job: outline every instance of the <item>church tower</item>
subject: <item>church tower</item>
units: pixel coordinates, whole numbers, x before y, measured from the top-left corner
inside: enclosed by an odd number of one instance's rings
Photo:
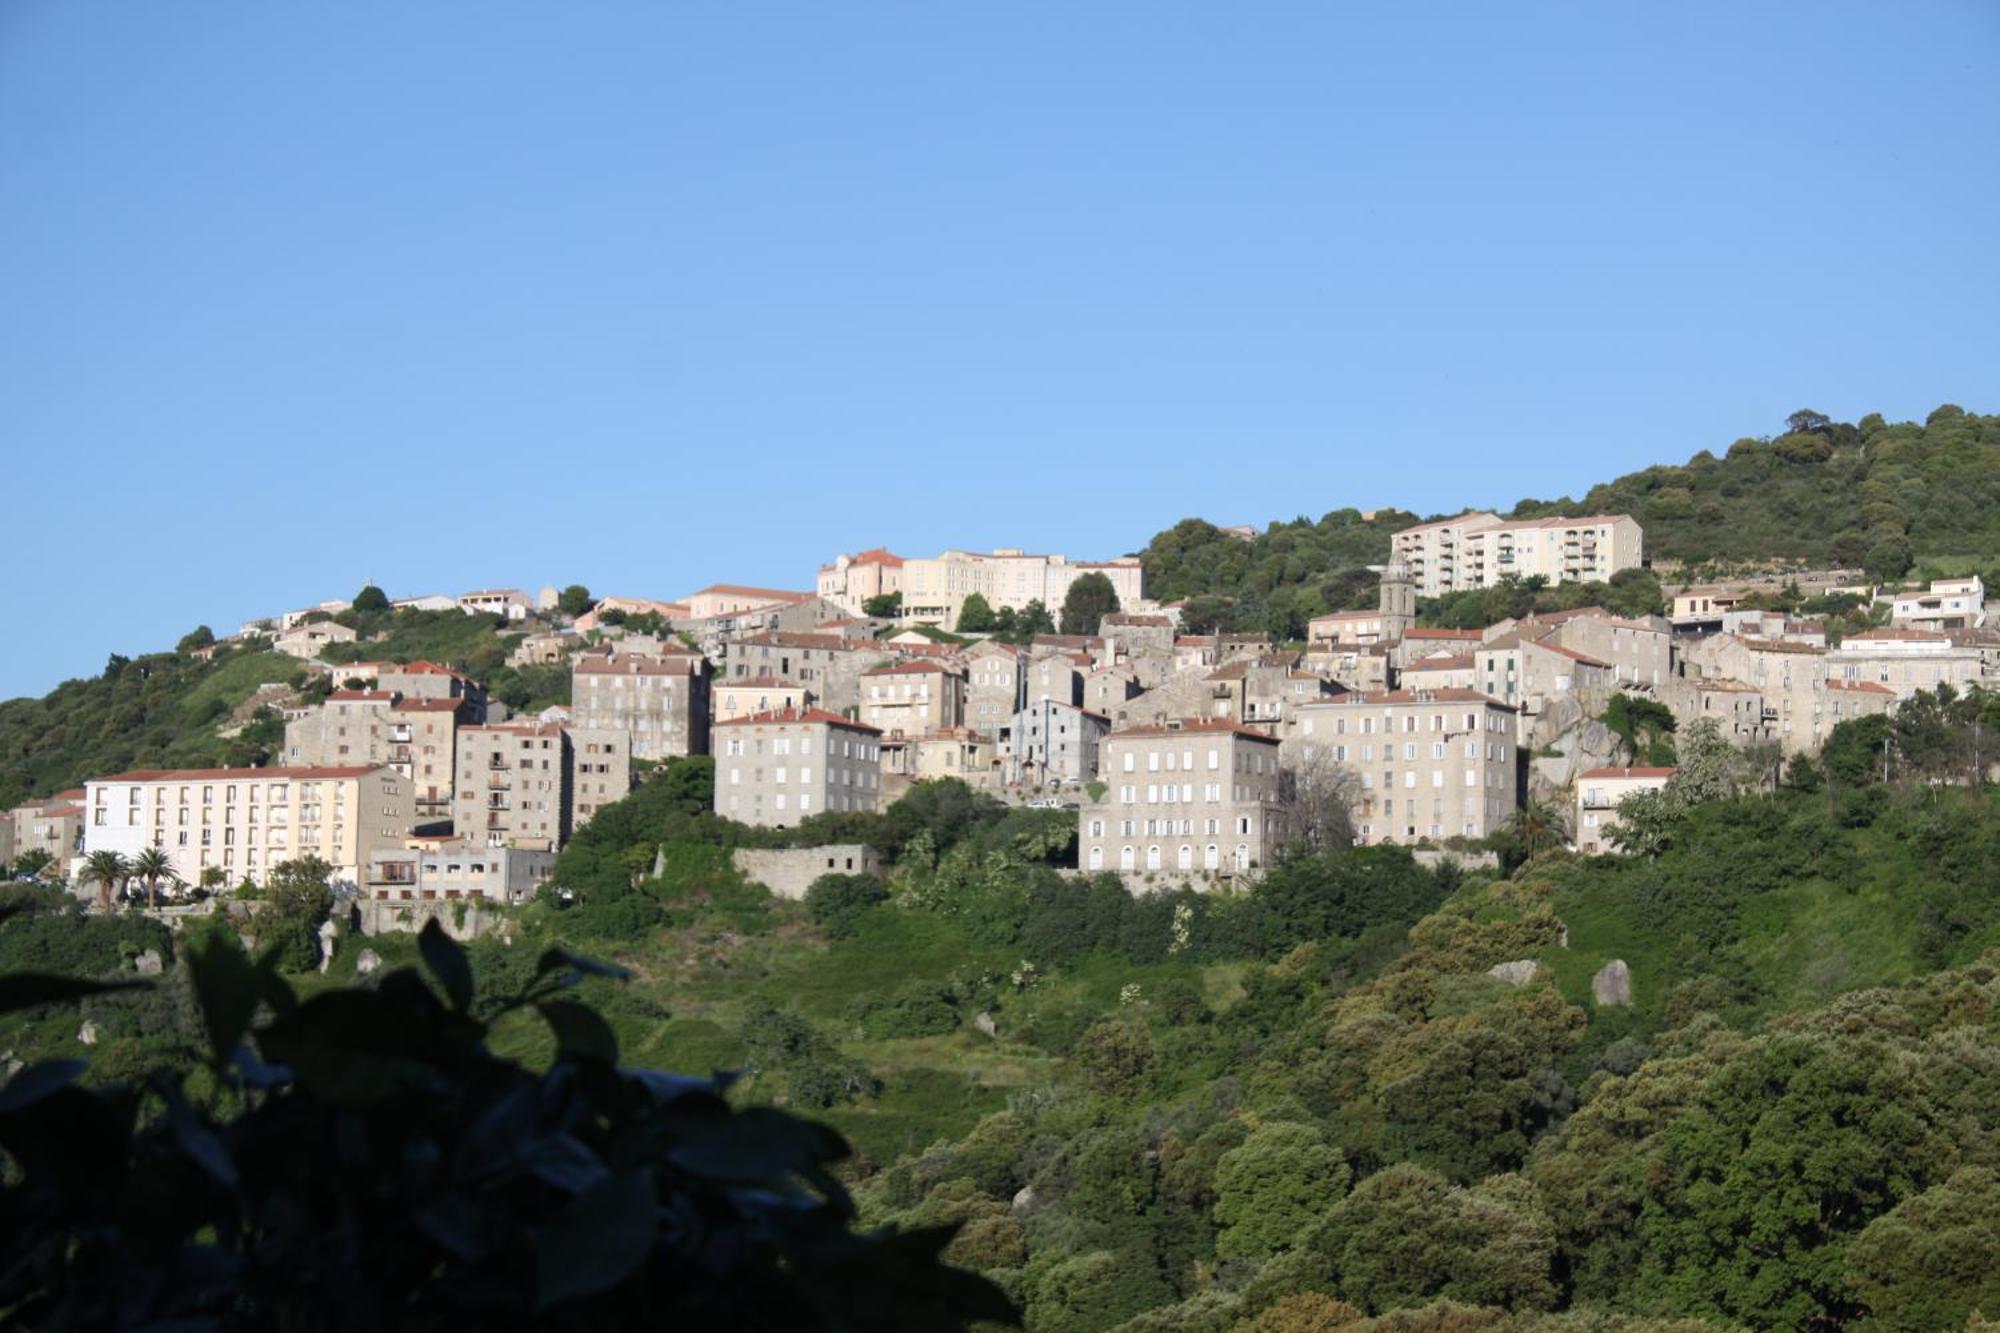
[[[1414,623],[1416,611],[1415,587],[1408,566],[1393,556],[1390,565],[1372,567],[1379,575],[1379,609],[1382,621],[1382,638],[1385,643],[1398,643]]]

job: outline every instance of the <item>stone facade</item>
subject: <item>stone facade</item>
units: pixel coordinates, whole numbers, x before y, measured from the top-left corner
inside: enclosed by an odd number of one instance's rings
[[[824,811],[876,810],[882,789],[881,736],[877,729],[819,709],[778,711],[733,720],[717,727],[714,809],[717,814],[749,825],[788,826]]]
[[[1084,804],[1080,814],[1079,863],[1085,872],[1110,871],[1198,882],[1204,879],[1246,878],[1270,862],[1277,849],[1277,818],[1281,781],[1278,740],[1232,722],[1211,720],[1113,730],[1101,743],[1099,781],[1107,785],[1103,800]]]
[[[788,849],[737,849],[732,852],[732,861],[738,871],[750,880],[764,885],[774,896],[791,900],[801,900],[814,882],[824,875],[866,874],[880,877],[883,872],[880,854],[874,848],[860,844],[835,844],[820,847]]]
[[[571,724],[580,729],[626,731],[631,737],[631,756],[654,761],[708,752],[711,699],[706,660],[693,653],[672,653],[656,657],[621,653],[610,658],[590,654],[576,659],[572,669]]]
[[[567,838],[570,803],[571,762],[569,744],[562,727],[552,724],[502,723],[466,728],[460,731],[453,825],[456,836],[484,847],[518,847],[533,850],[557,850]]]
[[[1351,694],[1300,709],[1286,728],[1287,757],[1313,747],[1356,776],[1357,799],[1352,813],[1357,839],[1364,843],[1437,841],[1450,837],[1482,838],[1503,827],[1517,809],[1521,771],[1515,707],[1474,690],[1450,690]]]

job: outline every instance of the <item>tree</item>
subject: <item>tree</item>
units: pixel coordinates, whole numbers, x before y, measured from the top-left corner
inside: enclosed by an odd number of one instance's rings
[[[1879,539],[1868,553],[1864,568],[1870,577],[1880,582],[1892,582],[1902,577],[1914,561],[1913,548],[1908,536],[1898,533]]]
[[[157,908],[158,888],[162,880],[173,881],[179,878],[170,856],[161,847],[149,846],[140,851],[130,862],[131,875],[143,881],[146,886],[148,909]]]
[[[1535,1214],[1531,1198],[1518,1177],[1500,1177],[1470,1189],[1452,1185],[1413,1164],[1402,1163],[1368,1177],[1334,1207],[1311,1237],[1312,1249],[1331,1265],[1331,1285],[1340,1295],[1372,1313],[1420,1304],[1438,1297],[1469,1303],[1529,1310],[1549,1308],[1557,1293],[1550,1274],[1555,1242],[1548,1224]]]
[[[1352,1174],[1340,1153],[1328,1145],[1321,1131],[1309,1124],[1279,1122],[1258,1127],[1242,1145],[1222,1154],[1216,1172],[1214,1217],[1219,1226],[1215,1250],[1221,1257],[1265,1259],[1299,1245],[1314,1223],[1345,1193]]]
[[[1290,768],[1281,773],[1278,819],[1280,843],[1309,855],[1352,846],[1355,837],[1351,814],[1361,795],[1359,779],[1353,769],[1335,759],[1331,746],[1308,743],[1301,746]]]
[[[198,626],[180,639],[175,650],[180,653],[186,653],[210,647],[215,643],[215,637],[211,628],[205,624]]]
[[[1873,1316],[1871,1325],[1911,1331],[1964,1328],[1972,1311],[2000,1312],[2000,1182],[1987,1167],[1963,1167],[1939,1185],[1904,1200],[1870,1223],[1847,1251],[1860,1294]]]
[[[862,607],[864,615],[870,618],[895,620],[899,618],[903,599],[900,590],[888,593],[880,594],[864,600]]]
[[[1548,802],[1531,799],[1522,804],[1508,822],[1507,832],[1521,850],[1522,859],[1531,861],[1543,854],[1559,848],[1569,840],[1570,833],[1563,811]]]
[[[131,875],[131,869],[123,857],[115,851],[101,850],[89,854],[79,876],[84,884],[97,884],[100,909],[108,911],[111,907],[114,893],[119,892]]]
[[[997,617],[986,598],[977,591],[968,595],[963,603],[956,628],[959,633],[986,633],[997,627]]]
[[[374,614],[386,612],[391,609],[391,604],[384,591],[378,586],[371,584],[363,587],[353,598],[351,608],[354,612],[364,614]]]
[[[55,859],[50,853],[38,848],[33,848],[18,856],[13,865],[13,871],[16,876],[31,878],[40,878],[47,869],[56,864]]]
[[[1065,634],[1090,635],[1098,633],[1103,616],[1119,611],[1119,600],[1110,579],[1101,572],[1093,571],[1077,577],[1070,585],[1061,610],[1060,631]]]
[[[880,879],[873,875],[829,873],[818,877],[808,888],[804,899],[809,917],[832,939],[848,938],[854,934],[861,918],[868,910],[888,900],[888,891]]]
[[[259,916],[259,932],[280,946],[285,964],[295,970],[306,970],[319,962],[318,926],[326,920],[334,901],[330,883],[334,867],[318,856],[310,855],[278,864],[267,874],[263,889],[267,904]]]
[[[583,584],[571,584],[564,588],[558,596],[557,608],[562,614],[573,617],[581,616],[590,610],[594,603],[590,590]]]
[[[1819,412],[1809,409],[1802,409],[1789,415],[1785,422],[1788,432],[1792,434],[1825,434],[1832,425],[1830,418]]]

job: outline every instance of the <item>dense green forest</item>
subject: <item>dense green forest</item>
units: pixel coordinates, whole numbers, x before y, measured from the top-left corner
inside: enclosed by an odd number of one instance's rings
[[[734,1069],[733,1106],[779,1106],[835,1128],[854,1150],[835,1170],[864,1228],[956,1228],[943,1257],[987,1276],[1039,1330],[1954,1328],[2000,1308],[2000,808],[1995,791],[1938,783],[1994,724],[1990,707],[1899,720],[1898,765],[1881,780],[1882,718],[1840,728],[1823,761],[1794,763],[1780,787],[1674,809],[1643,856],[1584,859],[1503,839],[1503,872],[1426,866],[1396,847],[1289,856],[1246,895],[1147,894],[1071,874],[1073,816],[1004,808],[954,783],[923,784],[884,813],[830,818],[785,835],[742,829],[709,813],[710,763],[678,761],[592,822],[561,855],[552,893],[467,950],[493,1051],[532,1070],[551,1067],[564,1037],[534,1013],[504,1010],[554,944],[614,960],[630,977],[583,976],[575,994],[598,1012],[623,1059],[691,1074]],[[177,960],[155,991],[88,996],[77,1011],[26,1011],[0,1037],[20,1058],[75,1053],[78,1018],[95,1025],[90,1081],[130,1077],[203,1048]],[[0,926],[0,968],[125,974],[121,959],[168,944],[159,928],[125,918],[80,918],[42,898]],[[857,837],[894,854],[891,881],[828,875],[799,903],[774,900],[731,868],[731,845]],[[380,979],[356,972],[361,947],[415,963],[415,939],[341,939],[328,972],[291,978],[301,996]]]
[[[1888,423],[1873,413],[1857,424],[1835,423],[1812,411],[1794,414],[1775,437],[1741,438],[1718,455],[1704,448],[1682,465],[1659,465],[1594,486],[1580,499],[1523,499],[1501,514],[1512,519],[1583,513],[1629,513],[1643,525],[1648,559],[1675,562],[1695,573],[1769,561],[1866,569],[1881,579],[1896,578],[1921,565],[1935,572],[1980,571],[2000,575],[2000,416],[1979,416],[1947,404],[1921,423]],[[1312,615],[1374,604],[1375,580],[1365,567],[1387,559],[1392,532],[1422,520],[1416,515],[1385,509],[1367,520],[1350,508],[1271,525],[1248,542],[1199,519],[1188,519],[1157,535],[1143,552],[1149,595],[1164,601],[1188,599],[1188,619],[1198,625],[1270,632],[1282,639],[1299,639]],[[1450,605],[1430,605],[1425,619],[1444,624],[1463,623]],[[1535,602],[1543,609],[1563,609],[1564,599],[1554,590]]]

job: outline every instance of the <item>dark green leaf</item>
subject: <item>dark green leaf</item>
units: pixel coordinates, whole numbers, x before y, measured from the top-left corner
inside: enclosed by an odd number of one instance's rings
[[[574,953],[561,947],[552,947],[544,952],[538,963],[537,972],[543,974],[565,968],[586,974],[626,981],[631,975],[629,969]]]
[[[27,1066],[15,1073],[0,1090],[0,1114],[5,1114],[37,1102],[69,1084],[88,1067],[84,1061],[61,1060],[43,1062]]]
[[[238,1047],[254,1016],[262,987],[255,965],[229,940],[212,933],[196,941],[188,952],[187,967],[213,1060],[219,1064],[227,1062]]]
[[[461,1013],[468,1011],[472,1002],[474,987],[470,964],[464,949],[446,933],[436,917],[431,917],[419,933],[418,944],[425,964],[443,988],[454,1009]]]
[[[687,1172],[710,1179],[745,1184],[776,1184],[793,1175],[847,1156],[845,1141],[830,1128],[770,1108],[751,1108],[683,1142],[669,1154],[672,1161]]]
[[[147,987],[150,983],[143,981],[102,982],[67,976],[32,973],[17,973],[10,975],[0,975],[0,1012],[10,1012],[42,1005],[70,1001],[106,992]]]
[[[615,1036],[600,1015],[585,1005],[569,1000],[549,1000],[538,1004],[537,1008],[554,1032],[560,1054],[568,1058],[594,1060],[615,1065],[618,1059],[618,1049]]]
[[[540,1310],[605,1291],[626,1278],[644,1262],[655,1243],[658,1225],[655,1186],[649,1171],[608,1177],[572,1199],[539,1235],[536,1246],[536,1306]]]

